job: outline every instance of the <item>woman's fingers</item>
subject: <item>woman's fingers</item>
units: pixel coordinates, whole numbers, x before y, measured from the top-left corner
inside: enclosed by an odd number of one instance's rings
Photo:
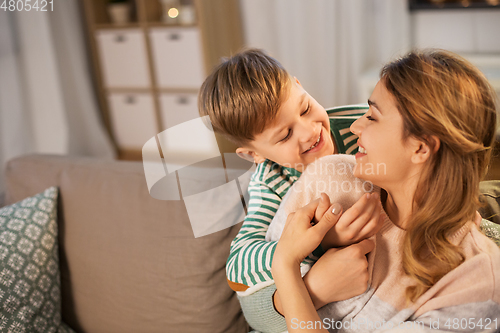
[[[284,229],[275,251],[273,261],[273,269],[277,269],[276,267],[282,265],[289,267],[290,264],[298,266],[303,259],[317,248],[324,236],[325,232],[323,226],[328,222],[325,218],[326,212],[318,224],[321,227],[310,226],[319,203],[319,199],[311,202],[288,216]]]
[[[324,214],[320,220],[314,227],[320,233],[321,237],[325,237],[323,236],[338,222],[341,215],[342,210],[342,206],[338,203],[334,203],[334,204],[329,207],[329,208]]]

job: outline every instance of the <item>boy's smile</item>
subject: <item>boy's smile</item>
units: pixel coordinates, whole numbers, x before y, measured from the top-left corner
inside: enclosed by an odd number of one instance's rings
[[[237,152],[251,155],[256,163],[262,163],[266,158],[286,167],[290,167],[302,172],[305,167],[319,158],[335,152],[334,142],[331,135],[329,118],[324,108],[315,101],[302,87],[297,80],[291,81],[289,94],[281,106],[273,123],[268,125],[263,132],[255,136],[255,140],[251,141],[247,147],[238,148]]]

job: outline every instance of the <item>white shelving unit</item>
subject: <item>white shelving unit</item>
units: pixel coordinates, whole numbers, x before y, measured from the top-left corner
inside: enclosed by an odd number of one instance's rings
[[[85,12],[99,98],[104,120],[119,153],[119,157],[125,159],[140,159],[142,146],[156,134],[181,123],[198,117],[197,104],[198,90],[206,76],[218,62],[220,58],[236,52],[243,44],[239,16],[238,0],[179,0],[180,10],[187,4],[196,20],[186,25],[180,24],[178,19],[174,24],[164,21],[164,9],[160,0],[129,0],[132,9],[130,22],[120,25],[111,23],[107,10],[108,0],[84,0]],[[217,138],[222,151],[231,151],[232,146],[221,137]]]

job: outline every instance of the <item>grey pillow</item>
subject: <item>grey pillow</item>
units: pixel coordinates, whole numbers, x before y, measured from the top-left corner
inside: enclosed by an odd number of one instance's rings
[[[479,209],[479,211],[483,218],[493,222],[500,225],[500,181],[496,180],[491,180],[489,181],[484,181],[480,183],[480,191],[482,195],[480,199],[484,206]]]
[[[0,332],[74,332],[61,322],[61,295],[58,251],[57,206],[58,191],[56,187],[51,187],[44,192],[11,205],[0,209]]]

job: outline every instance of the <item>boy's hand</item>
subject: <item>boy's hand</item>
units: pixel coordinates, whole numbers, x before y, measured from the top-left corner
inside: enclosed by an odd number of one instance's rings
[[[371,252],[374,247],[374,241],[366,239],[357,244],[354,244],[342,249],[329,249],[314,265],[311,269],[304,277],[304,281],[312,299],[316,310],[331,302],[345,300],[361,294],[367,290],[369,277],[368,268],[368,262],[365,254]]]
[[[321,193],[319,203],[314,215],[313,224],[315,224],[320,221],[323,216],[330,207],[331,205],[329,197],[326,193]]]
[[[343,213],[339,220],[328,232],[321,243],[324,250],[334,247],[339,247],[353,244],[370,237],[377,233],[383,225],[383,220],[381,217],[381,206],[378,193],[367,193],[360,198],[353,206]]]
[[[345,300],[361,294],[367,290],[369,276],[367,259],[365,254],[372,251],[374,247],[374,242],[370,240],[364,240],[359,243],[340,249],[334,248],[330,249],[316,262],[308,273],[303,278],[316,310],[331,302]],[[274,307],[282,315],[283,310],[278,290],[273,296]]]

